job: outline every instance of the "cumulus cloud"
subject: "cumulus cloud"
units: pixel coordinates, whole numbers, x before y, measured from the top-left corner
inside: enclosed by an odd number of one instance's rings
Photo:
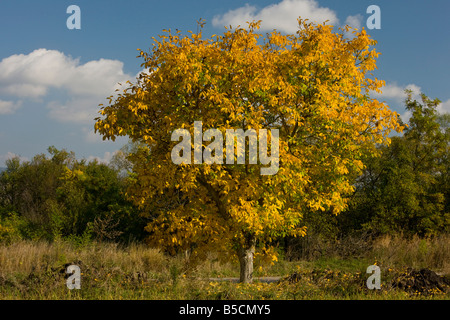
[[[357,28],[355,29],[361,30],[363,22],[364,17],[360,14],[355,15],[346,17],[345,24],[353,28]]]
[[[39,97],[46,94],[49,86],[60,87],[67,82],[68,75],[76,63],[76,61],[72,60],[61,53],[54,50],[38,49],[27,55],[21,54],[13,55],[4,59],[0,63],[0,84],[2,84],[0,92],[4,94],[9,94],[22,97]]]
[[[117,152],[119,152],[119,150],[117,150],[113,152],[105,152],[103,156],[104,157],[92,156],[92,155],[87,158],[86,160],[89,162],[90,162],[95,160],[100,163],[109,164],[109,163]]]
[[[439,104],[436,109],[437,109],[438,112],[442,114],[445,113],[450,113],[450,99],[448,99],[448,100]]]
[[[56,50],[38,49],[28,54],[15,54],[0,61],[0,94],[23,99],[48,99],[50,89],[61,90],[59,95],[66,95],[63,99],[46,102],[50,117],[57,120],[66,122],[85,123],[92,122],[97,113],[98,104],[105,102],[106,97],[110,96],[118,87],[119,82],[124,83],[128,80],[132,80],[132,76],[123,73],[123,62],[116,60],[102,59],[89,61],[81,65],[79,60]],[[0,110],[10,110],[14,112],[17,108],[5,103],[0,106]]]
[[[395,83],[390,83],[385,85],[385,86],[381,88],[382,93],[373,92],[371,95],[379,100],[391,99],[397,101],[395,102],[403,103],[407,96],[405,92],[407,89],[412,91],[412,98],[420,101],[421,99],[420,95],[422,92],[421,87],[415,84],[409,84],[405,86],[401,86]]]
[[[30,160],[26,157],[23,157],[12,152],[8,152],[5,154],[0,154],[0,166],[5,166],[5,162],[8,160],[18,157],[19,158],[21,162],[29,161]]]
[[[22,83],[16,83],[8,84],[4,83],[0,80],[1,87],[0,92],[2,94],[25,98],[37,98],[43,96],[47,94],[47,86],[43,85],[36,84]]]
[[[372,92],[372,97],[382,101],[388,100],[399,108],[403,108],[404,112],[402,113],[399,111],[402,121],[406,123],[408,122],[411,116],[411,112],[404,110],[404,102],[407,96],[405,90],[407,89],[412,91],[412,99],[422,101],[420,96],[421,92],[421,87],[415,84],[409,84],[405,86],[398,85],[397,83],[389,83],[381,88],[382,93]]]
[[[49,88],[64,88],[70,93],[82,95],[103,95],[110,94],[110,89],[115,86],[118,81],[126,81],[127,77],[124,74],[122,61],[103,59],[91,61],[84,64],[80,64],[79,59],[75,59],[56,50],[38,49],[26,55],[22,54],[16,54],[4,59],[0,63],[0,84],[2,84],[1,92],[5,94],[11,94],[16,96],[31,97],[39,97],[45,95]]]
[[[0,100],[0,115],[8,114],[12,114],[13,113],[19,108],[21,107],[22,101],[15,102],[13,101],[8,101]]]
[[[331,9],[324,7],[320,7],[317,1],[313,0],[284,0],[278,3],[270,5],[260,9],[255,6],[247,4],[245,6],[234,9],[220,15],[215,16],[212,21],[213,26],[220,27],[231,25],[235,27],[239,25],[246,28],[246,21],[258,20],[262,20],[261,30],[268,31],[275,29],[282,32],[293,33],[298,30],[298,24],[297,20],[299,16],[303,19],[307,19],[317,23],[324,23],[324,21],[329,20],[328,24],[335,25],[339,23],[336,13]]]
[[[88,143],[98,143],[103,141],[103,140],[102,136],[98,133],[95,133],[95,130],[87,127],[83,127],[81,130],[84,136],[84,141]]]
[[[399,103],[403,103],[407,96],[405,92],[406,89],[411,90],[412,99],[421,102],[422,100],[421,95],[423,92],[421,87],[415,84],[409,84],[405,86],[401,86],[395,83],[390,83],[392,84],[388,84],[382,88],[382,92],[381,94],[373,92],[373,96],[380,100],[391,99]],[[440,113],[450,113],[450,99],[442,102],[437,106],[436,110]]]
[[[99,107],[98,106],[102,98],[106,97],[94,96],[78,96],[76,97],[72,97],[65,101],[59,101],[57,100],[48,102],[47,107],[49,111],[49,117],[60,122],[71,123],[86,124],[93,123],[95,117],[98,116],[97,112]]]
[[[381,88],[382,92],[381,94],[379,93],[373,92],[372,96],[377,99],[383,101],[389,100],[396,104],[400,106],[404,106],[404,102],[407,96],[404,90],[411,90],[411,98],[420,102],[422,101],[421,94],[423,93],[421,87],[415,84],[409,84],[405,86],[402,86],[395,83],[391,83]],[[436,109],[438,113],[450,113],[450,98],[446,101],[442,102],[438,105]],[[408,122],[411,116],[411,112],[405,110],[401,115],[401,117],[404,122]]]

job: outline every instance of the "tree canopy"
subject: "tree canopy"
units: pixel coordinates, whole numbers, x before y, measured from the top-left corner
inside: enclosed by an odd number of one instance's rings
[[[116,136],[127,136],[140,147],[128,157],[133,165],[133,182],[127,193],[143,211],[152,213],[152,220],[147,226],[152,242],[170,249],[191,249],[194,254],[200,254],[208,248],[237,254],[241,265],[241,281],[251,281],[253,255],[257,244],[263,246],[276,236],[303,236],[306,231],[301,219],[306,210],[331,210],[335,215],[346,209],[347,195],[353,191],[353,178],[362,172],[365,154],[377,152],[376,144],[389,143],[389,132],[402,130],[398,115],[385,104],[371,98],[370,93],[379,90],[385,83],[372,75],[378,54],[372,47],[376,43],[364,31],[353,31],[353,37],[346,38],[349,27],[337,31],[325,24],[318,25],[299,19],[299,31],[294,34],[283,35],[275,30],[265,35],[258,33],[259,22],[250,22],[247,28],[228,29],[222,34],[203,39],[202,30],[186,35],[168,30],[155,41],[150,52],[139,51],[145,70],[134,84],[129,82],[127,87],[115,97],[110,96],[108,106],[102,106],[94,128],[105,138],[114,140]],[[194,135],[194,121],[202,121],[203,130],[218,129],[225,137],[226,129],[279,130],[279,171],[273,175],[260,175],[262,164],[245,164],[172,163],[171,152],[177,142],[170,139],[175,129],[187,129]],[[203,136],[202,156],[213,142]]]

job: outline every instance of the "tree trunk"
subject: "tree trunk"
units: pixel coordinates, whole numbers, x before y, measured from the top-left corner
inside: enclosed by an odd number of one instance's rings
[[[252,283],[253,277],[253,258],[255,251],[255,246],[256,242],[254,237],[250,236],[247,240],[245,244],[238,249],[238,254],[240,265],[240,283]]]

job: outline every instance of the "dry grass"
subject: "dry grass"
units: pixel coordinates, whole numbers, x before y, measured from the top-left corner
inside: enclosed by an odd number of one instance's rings
[[[131,245],[125,248],[121,248],[117,244],[109,243],[94,243],[81,249],[74,247],[68,243],[63,242],[51,244],[47,242],[42,242],[20,241],[7,246],[0,246],[0,269],[2,273],[26,273],[43,271],[69,263],[75,263],[81,261],[83,264],[98,268],[118,268],[127,272],[147,271],[164,272],[167,267],[167,259],[159,250],[145,247],[144,245]]]
[[[432,238],[424,239],[414,236],[411,240],[400,236],[384,236],[375,240],[373,245],[373,249],[371,253],[377,261],[386,265],[401,267],[407,266],[413,268],[428,268],[440,273],[450,275],[450,235],[443,235]]]
[[[220,283],[200,280],[198,278],[234,277],[238,276],[238,265],[234,262],[222,262],[217,254],[211,254],[193,268],[185,255],[172,257],[142,244],[133,244],[125,247],[110,243],[92,243],[83,247],[78,247],[66,242],[53,243],[24,241],[6,245],[0,244],[0,299],[180,299],[364,299],[410,299],[409,294],[388,287],[388,281],[403,270],[404,266],[415,268],[426,268],[443,273],[450,274],[450,236],[443,236],[432,239],[407,239],[400,237],[385,237],[377,239],[371,244],[371,250],[363,257],[336,256],[336,252],[331,256],[313,260],[288,261],[280,259],[275,265],[265,268],[262,273],[255,267],[255,277],[264,276],[279,276],[284,277],[294,273],[302,274],[302,281],[297,283],[275,283],[269,284],[259,283],[249,286],[224,282]],[[364,282],[366,278],[365,268],[375,260],[382,268],[386,289],[377,293],[366,289]],[[76,264],[80,266],[82,274],[82,290],[68,290],[65,284],[65,269],[68,264]],[[441,299],[449,299],[447,294],[436,296]]]

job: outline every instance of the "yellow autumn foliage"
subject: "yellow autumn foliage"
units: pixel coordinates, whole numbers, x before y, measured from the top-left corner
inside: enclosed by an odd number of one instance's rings
[[[146,71],[141,73],[135,84],[130,84],[116,97],[111,96],[109,105],[102,107],[94,128],[107,140],[126,135],[141,146],[129,157],[133,164],[133,184],[127,192],[130,197],[154,218],[147,228],[152,242],[167,248],[195,248],[198,252],[207,247],[227,251],[248,245],[250,239],[263,243],[278,236],[303,236],[306,231],[301,221],[305,210],[330,210],[337,215],[346,208],[346,196],[353,191],[352,178],[362,171],[364,154],[375,152],[375,143],[389,143],[388,134],[393,130],[402,131],[397,115],[385,104],[370,97],[371,92],[380,90],[385,83],[372,75],[379,53],[372,47],[377,43],[364,31],[354,30],[354,38],[345,38],[344,31],[325,24],[318,25],[299,19],[298,33],[285,35],[276,31],[263,35],[259,31],[259,22],[250,22],[247,28],[226,29],[223,34],[204,39],[201,31],[187,35],[167,30],[158,39],[154,37],[151,52],[138,51]],[[260,175],[261,164],[188,164],[174,165],[169,154],[176,143],[170,140],[174,129],[184,128],[193,133],[193,121],[202,121],[203,129],[215,128],[224,133],[226,129],[279,129],[279,171],[274,175]]]

